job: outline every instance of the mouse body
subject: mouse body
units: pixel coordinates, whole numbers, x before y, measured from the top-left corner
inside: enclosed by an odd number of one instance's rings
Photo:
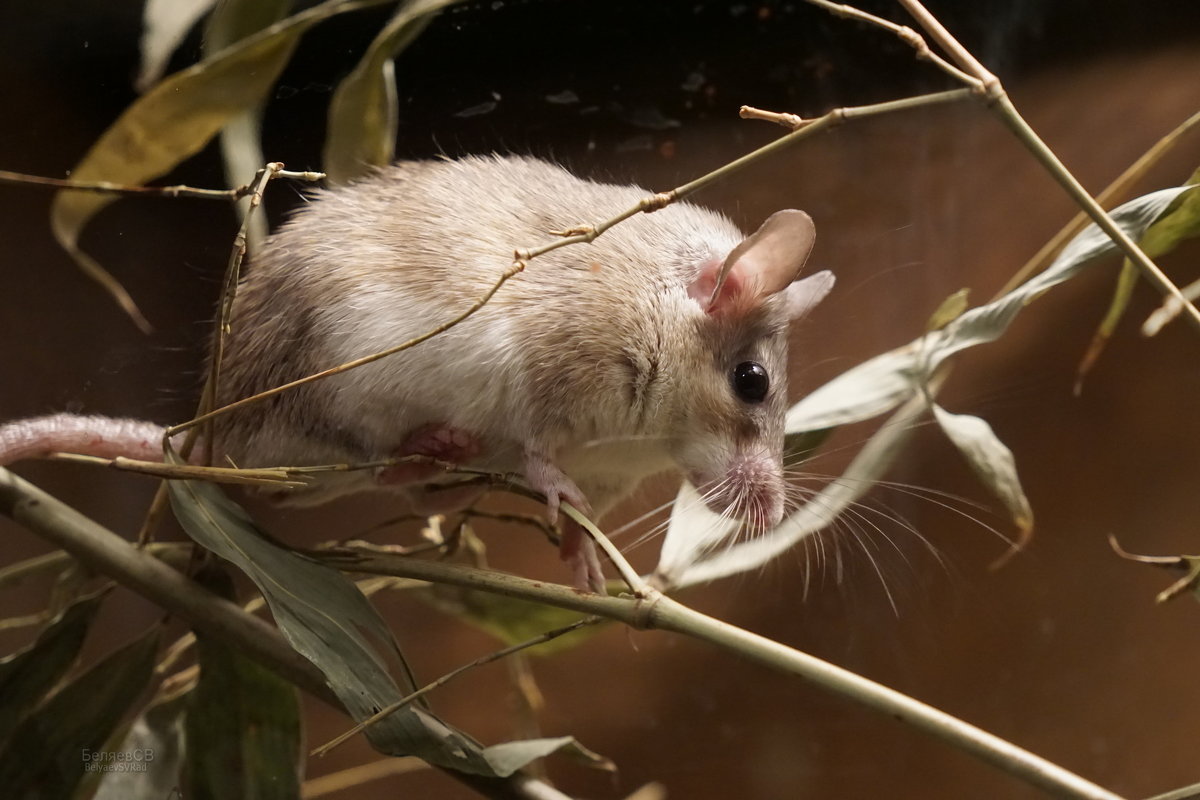
[[[780,520],[784,502],[782,463],[788,324],[818,302],[834,284],[827,271],[796,281],[813,243],[812,222],[802,211],[778,212],[748,238],[721,214],[686,203],[676,203],[617,225],[592,242],[559,248],[531,260],[475,314],[428,341],[365,366],[310,383],[217,418],[215,455],[243,467],[368,462],[419,454],[494,472],[518,472],[547,497],[552,520],[561,500],[600,517],[650,474],[676,468],[697,486],[709,506],[762,530]],[[533,158],[493,156],[397,163],[344,188],[317,191],[254,255],[240,284],[222,359],[219,406],[394,346],[459,315],[488,291],[512,261],[513,248],[545,242],[555,232],[611,217],[651,194],[643,188],[586,181],[555,165]],[[444,474],[428,464],[404,465],[329,475],[286,499],[311,504],[358,491],[403,490],[422,511],[454,507],[472,499],[430,490]],[[563,557],[574,566],[576,584],[599,590],[604,582],[590,542],[570,522],[564,526]],[[32,428],[0,427],[0,464],[6,460],[6,441],[21,438],[29,455]]]

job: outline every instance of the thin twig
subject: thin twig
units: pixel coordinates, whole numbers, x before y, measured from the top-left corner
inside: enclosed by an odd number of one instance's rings
[[[924,732],[1057,796],[1095,800],[1121,800],[1119,796],[1013,744],[911,697],[807,654],[697,612],[663,596],[650,613],[650,626],[687,635],[732,651],[757,662],[783,672],[794,674],[815,685],[856,702]]]
[[[168,197],[172,198],[183,197],[223,200],[236,200],[240,195],[241,189],[220,190],[199,188],[182,185],[156,187],[152,186],[133,186],[117,184],[105,181],[75,181],[68,179],[59,179],[0,170],[0,183],[105,193]]]
[[[828,0],[806,0],[809,4],[817,6],[841,18],[862,21],[882,28],[894,34],[904,42],[915,50],[917,59],[930,62],[957,80],[970,86],[977,92],[983,89],[982,84],[974,77],[951,64],[932,50],[922,36],[910,27],[897,24],[849,5],[833,3]]]
[[[1174,298],[1183,308],[1194,327],[1200,331],[1200,311],[1182,294],[1180,290],[1122,229],[1118,226],[1017,111],[997,77],[991,73],[917,0],[898,0],[941,47],[985,87],[988,102],[1014,134],[1043,165],[1052,176],[1141,271],[1146,278],[1163,294]]]
[[[165,676],[194,645],[196,640],[195,633],[189,632],[178,639],[167,648],[155,669],[155,676]],[[356,581],[356,585],[367,598],[384,589],[411,588],[425,584],[407,579],[389,576],[378,576]],[[242,605],[242,610],[249,614],[255,614],[267,605],[263,596],[258,595]]]
[[[363,720],[347,731],[310,752],[310,756],[322,757],[367,728],[468,671],[557,638],[586,626],[600,622],[604,618],[591,616],[566,626],[560,627],[486,655],[455,669]]]
[[[59,550],[16,563],[0,569],[0,589],[14,588],[29,578],[52,572],[59,572],[76,563],[74,558],[66,551]],[[147,552],[161,559],[170,554],[192,546],[190,542],[172,542],[168,543],[154,543],[147,548]]]
[[[301,799],[310,800],[343,791],[367,782],[429,768],[427,763],[415,757],[387,757],[318,777],[306,780],[301,788]]]
[[[243,468],[213,467],[188,464],[170,464],[132,459],[118,456],[112,459],[75,453],[50,453],[47,459],[110,467],[116,469],[171,480],[204,480],[219,483],[260,486],[278,486],[290,488],[306,487],[307,482],[295,479],[296,470],[289,468]]]
[[[261,195],[267,183],[276,178],[290,178],[316,182],[325,178],[324,173],[307,171],[299,172],[284,170],[281,162],[271,162],[258,171],[251,183],[236,190],[238,198],[252,192],[252,200],[235,239],[223,283],[221,315],[214,333],[214,356],[201,393],[197,414],[202,414],[212,409],[217,397],[220,365],[224,346],[224,332],[228,327],[228,315],[236,288],[238,272],[246,251],[246,232],[254,209],[261,203]],[[168,491],[165,483],[158,487],[139,529],[138,538],[139,547],[151,540],[168,507]],[[187,460],[200,432],[198,428],[190,432],[178,450]],[[209,427],[207,452],[210,458],[214,452],[214,431]],[[169,436],[164,436],[164,447],[168,444]]]
[[[910,13],[941,48],[946,51],[967,74],[966,81],[982,84],[989,95],[1003,91],[998,78],[993,74],[966,48],[917,0],[897,0]]]
[[[1197,112],[1157,142],[1126,169],[1101,192],[1096,197],[1097,203],[1105,207],[1110,207],[1117,197],[1121,196],[1155,164],[1181,140],[1183,136],[1200,123],[1200,112]],[[1010,278],[992,299],[998,299],[1050,264],[1054,256],[1080,231],[1087,225],[1089,218],[1086,212],[1082,210],[1053,237]]]
[[[704,640],[772,668],[800,676],[818,686],[940,738],[998,768],[1065,797],[1099,800],[1119,800],[1118,796],[1008,742],[912,698],[802,652],[696,612],[650,589],[641,597],[619,598],[574,592],[567,589],[511,576],[438,563],[378,555],[363,554],[348,559],[328,558],[327,563],[348,571],[397,575],[496,593],[615,619],[637,628],[669,630]]]
[[[745,167],[823,130],[834,127],[850,119],[871,116],[962,99],[971,93],[965,90],[952,90],[865,106],[835,109],[817,118],[808,121],[801,127],[721,167],[676,188],[642,198],[637,204],[602,222],[591,224],[581,224],[558,233],[559,239],[538,247],[517,249],[516,254],[518,259],[528,260],[556,249],[573,244],[591,242],[614,226],[639,213],[651,213],[687,197],[714,182],[723,179]]]
[[[219,314],[213,335],[213,352],[205,388],[205,407],[202,411],[211,410],[220,394],[220,377],[227,337],[231,331],[232,306],[235,299],[242,266],[247,252],[248,232],[256,209],[261,205],[264,188],[285,166],[280,162],[270,162],[260,169],[250,185],[248,207],[243,215],[242,222],[235,237],[231,254],[224,276]],[[213,428],[210,424],[206,429],[208,453],[217,451]]]
[[[805,118],[795,114],[767,111],[744,105],[739,109],[739,116],[746,119],[757,119],[777,123],[795,132],[828,117],[836,124],[853,120],[921,107],[964,100],[974,95],[970,89],[958,89],[920,95],[863,106],[851,106],[834,109],[819,117],[813,118]]]
[[[487,519],[495,521],[528,526],[536,529],[555,545],[559,544],[560,535],[541,515],[495,512],[478,509],[466,509],[461,512],[465,517]]]
[[[56,615],[54,611],[50,609],[45,609],[31,614],[0,619],[0,632],[39,625],[51,619]]]

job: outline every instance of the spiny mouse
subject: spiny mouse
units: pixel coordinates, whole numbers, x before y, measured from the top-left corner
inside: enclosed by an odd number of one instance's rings
[[[494,472],[519,472],[548,499],[547,518],[555,521],[561,501],[600,517],[650,474],[676,468],[696,485],[710,508],[762,530],[779,522],[785,508],[782,460],[788,325],[818,303],[834,286],[829,271],[797,279],[816,238],[811,218],[796,209],[777,212],[748,238],[719,213],[677,202],[650,214],[638,214],[589,243],[561,247],[532,260],[475,314],[434,338],[387,358],[288,391],[218,418],[214,433],[217,457],[244,467],[356,463],[419,455]],[[641,188],[582,180],[558,166],[534,158],[494,156],[396,163],[344,188],[317,191],[253,256],[238,289],[221,367],[219,406],[407,341],[460,314],[485,294],[511,262],[514,247],[545,241],[549,233],[617,214],[651,193]],[[144,457],[157,453],[162,427],[138,421],[61,414],[0,425],[0,463],[61,451]],[[435,491],[446,475],[434,465],[410,464],[330,475],[283,499],[312,504],[354,492],[402,490],[420,512],[450,510],[475,500],[478,490]],[[567,519],[560,549],[579,587],[603,592],[603,575],[591,541]]]

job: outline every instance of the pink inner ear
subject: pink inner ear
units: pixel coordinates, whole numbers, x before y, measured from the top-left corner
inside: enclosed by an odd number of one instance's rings
[[[699,276],[688,292],[695,298],[701,287],[708,288],[707,296],[699,300],[708,313],[741,313],[757,306],[767,297],[785,289],[794,280],[810,254],[815,240],[815,231],[811,218],[802,211],[787,209],[772,214],[757,230],[734,248],[723,263],[710,271],[710,262],[703,265]]]
[[[722,312],[734,306],[737,296],[744,294],[745,284],[741,269],[731,269],[721,287],[720,293],[710,305],[710,301],[722,266],[721,260],[712,259],[702,264],[698,276],[688,287],[688,295],[695,300],[710,314]]]

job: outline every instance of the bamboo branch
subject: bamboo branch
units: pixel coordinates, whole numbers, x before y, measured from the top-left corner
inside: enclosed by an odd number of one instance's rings
[[[794,674],[827,691],[837,694],[879,713],[898,720],[946,742],[1018,778],[1063,797],[1093,800],[1120,800],[1119,796],[1019,747],[919,701],[815,657],[699,613],[648,587],[641,597],[614,598],[583,594],[561,587],[503,574],[376,553],[341,554],[323,559],[331,565],[348,571],[405,577],[499,594],[614,619],[636,628],[668,630],[702,640],[779,671]]]
[[[819,687],[848,698],[879,713],[909,724],[1025,781],[1065,797],[1093,800],[1121,800],[1118,796],[1016,746],[916,700],[822,660],[689,609],[649,587],[638,597],[607,597],[500,573],[375,553],[338,552],[324,555],[321,560],[345,571],[396,576],[481,590],[613,619],[636,628],[656,628],[694,637],[781,671],[800,676]],[[179,573],[8,471],[0,468],[0,511],[96,570],[115,579],[198,628],[244,650],[248,655],[309,692],[338,706],[319,671],[285,642],[274,628],[230,602],[208,593]],[[528,798],[528,794],[492,794]]]
[[[0,512],[39,536],[67,552],[97,572],[106,575],[191,625],[194,629],[217,638],[327,704],[344,711],[319,669],[288,644],[276,628],[232,603],[205,590],[179,572],[6,469],[0,467]],[[445,773],[486,796],[503,800],[534,800],[561,796],[542,783],[519,772],[506,779],[495,779],[443,769]]]

